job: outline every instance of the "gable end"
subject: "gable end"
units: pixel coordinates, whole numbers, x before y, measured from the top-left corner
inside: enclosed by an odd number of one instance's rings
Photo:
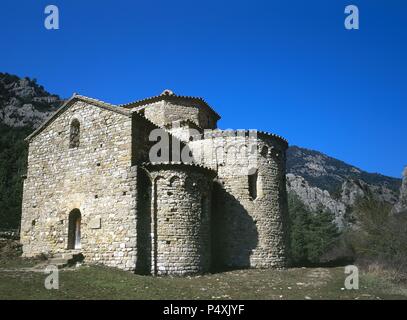
[[[32,133],[24,140],[29,142],[42,131],[58,117],[64,112],[71,106],[78,101],[82,101],[97,107],[117,113],[131,118],[132,112],[123,108],[95,99],[84,96],[78,95],[74,95],[68,100],[57,110],[46,120]]]

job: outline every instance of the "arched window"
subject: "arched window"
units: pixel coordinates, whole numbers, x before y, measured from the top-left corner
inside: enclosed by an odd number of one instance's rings
[[[260,152],[263,157],[267,158],[269,152],[269,148],[268,150],[267,146],[263,146],[261,149],[261,152]]]
[[[170,186],[172,187],[176,187],[180,185],[180,180],[178,176],[173,176],[172,178],[171,176],[170,182]]]
[[[73,119],[70,126],[70,140],[69,147],[71,148],[75,148],[79,147],[80,139],[80,124],[79,120],[75,119]]]

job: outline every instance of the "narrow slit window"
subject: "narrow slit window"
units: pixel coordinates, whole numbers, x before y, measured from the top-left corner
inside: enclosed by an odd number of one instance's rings
[[[79,147],[80,139],[80,124],[78,120],[77,119],[73,119],[75,120],[72,120],[70,128],[70,140],[69,147],[72,148],[77,148]]]
[[[257,191],[258,177],[258,173],[256,170],[256,172],[248,176],[249,190],[249,194],[252,199],[256,199],[257,197],[258,189]]]

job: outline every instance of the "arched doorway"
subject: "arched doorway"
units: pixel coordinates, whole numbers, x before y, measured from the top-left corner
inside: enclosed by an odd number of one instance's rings
[[[68,237],[68,249],[81,249],[81,214],[79,209],[75,209],[70,212],[69,216]]]

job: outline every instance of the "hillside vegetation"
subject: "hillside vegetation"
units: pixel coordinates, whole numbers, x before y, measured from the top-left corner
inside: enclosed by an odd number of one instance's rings
[[[27,145],[24,139],[58,107],[61,102],[58,96],[50,94],[40,85],[38,85],[35,79],[23,78],[5,73],[0,73],[0,209],[0,229],[16,229],[19,227],[21,218],[22,186],[23,181],[22,176],[26,173],[27,157]]]
[[[0,124],[0,209],[0,228],[17,228],[20,222],[21,216],[22,190],[23,183],[22,180],[22,176],[26,171],[26,166],[27,150],[26,145],[23,139],[31,132],[31,129],[26,127],[20,128],[13,128],[13,130],[4,125]]]

